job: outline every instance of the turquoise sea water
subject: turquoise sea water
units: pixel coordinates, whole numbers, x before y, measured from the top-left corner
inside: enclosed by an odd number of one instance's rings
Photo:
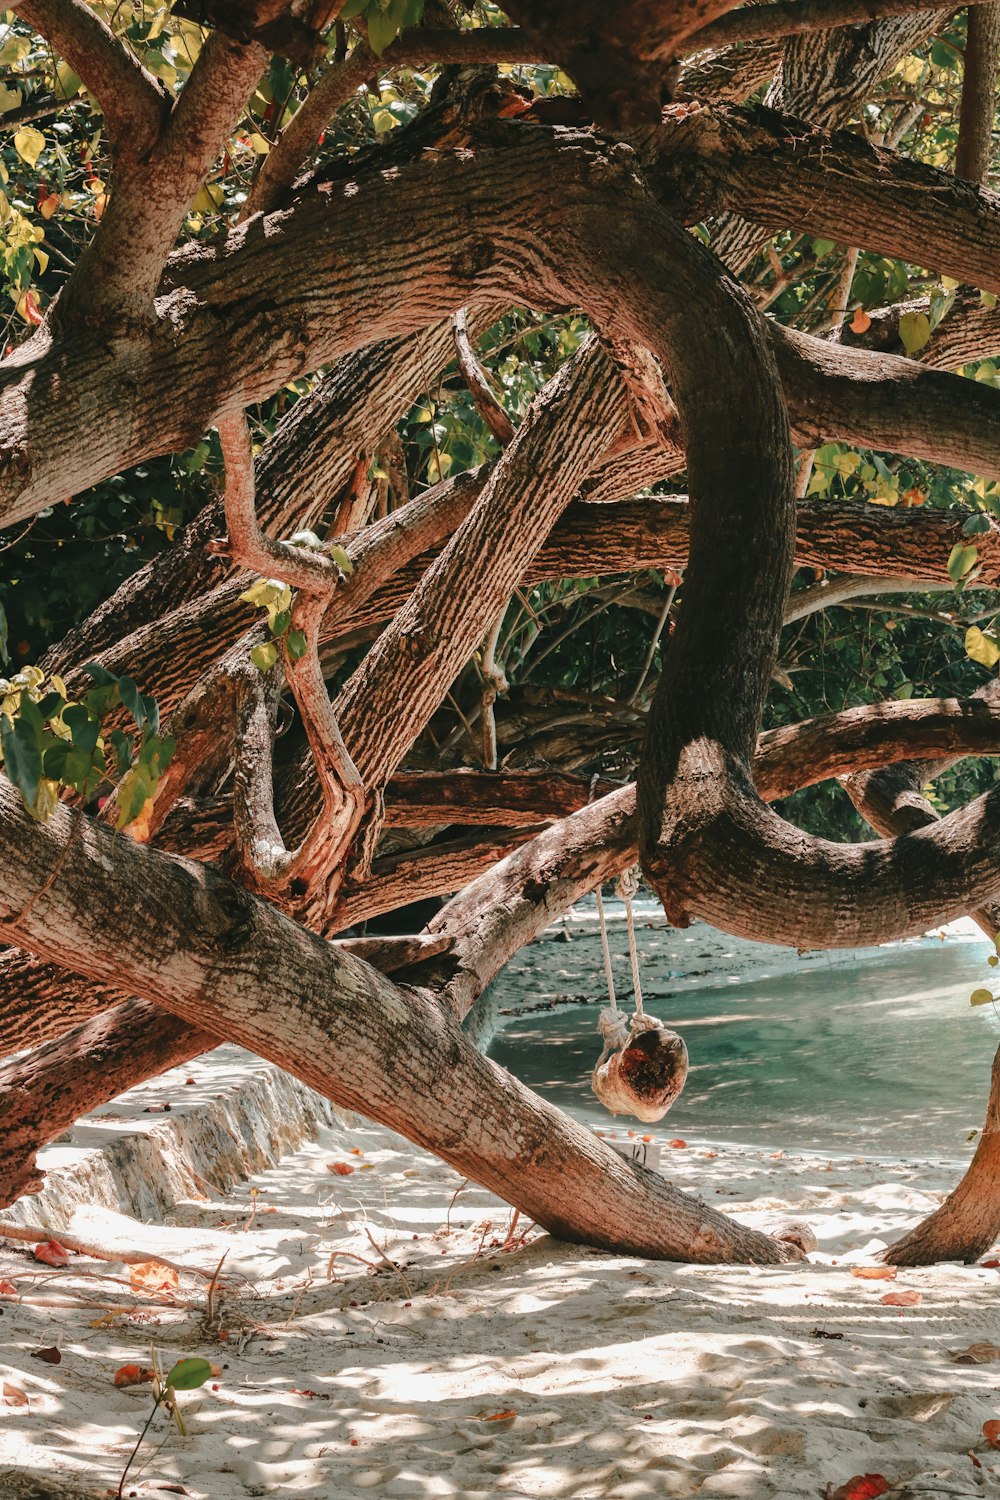
[[[692,1065],[683,1096],[657,1128],[657,1135],[893,1157],[968,1156],[968,1133],[981,1125],[993,1055],[1000,1041],[1000,1006],[969,1007],[970,991],[985,984],[1000,995],[1000,971],[986,968],[987,943],[922,941],[860,965],[827,966],[822,959],[798,973],[774,979],[721,983],[671,996],[668,970],[647,972],[648,1009],[684,1036]],[[600,1048],[595,1007],[572,1006],[512,1020],[494,1039],[489,1055],[543,1095],[598,1128],[613,1123],[590,1092],[589,1074]]]

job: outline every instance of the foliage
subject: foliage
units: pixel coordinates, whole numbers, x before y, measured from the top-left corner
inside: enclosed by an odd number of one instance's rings
[[[814,454],[807,494],[887,506],[966,507],[976,512],[949,561],[955,596],[898,596],[826,610],[787,628],[767,710],[768,726],[881,698],[970,693],[1000,664],[1000,633],[988,597],[976,589],[977,533],[1000,514],[1000,484],[941,466],[830,442]],[[501,759],[512,765],[546,762],[628,773],[635,760],[671,624],[660,620],[672,583],[653,572],[546,583],[514,595],[500,629],[495,659],[509,687],[496,707]],[[0,26],[0,270],[5,348],[29,337],[99,222],[107,201],[111,158],[99,110],[82,84],[26,24],[8,10]],[[112,593],[123,579],[168,547],[215,487],[221,460],[214,436],[187,453],[154,459],[39,517],[4,549],[0,588],[0,649],[16,666],[36,658]],[[956,285],[914,264],[862,250],[844,298],[845,247],[811,234],[783,233],[758,257],[745,277],[761,305],[780,322],[818,333],[853,315],[862,330],[870,310],[924,296],[929,308],[905,313],[898,326],[907,352],[919,355],[954,302]],[[128,767],[118,762],[116,744],[99,732],[89,753],[65,735],[67,719],[98,689],[40,721],[35,694],[59,691],[30,681],[16,699],[35,706],[3,720],[24,796],[38,812],[63,792],[88,797],[130,775],[118,793],[135,817],[165,760],[147,724],[140,727]],[[873,91],[854,124],[870,140],[947,170],[953,161],[966,20],[963,13],[947,19]],[[376,453],[369,473],[377,514],[386,514],[422,489],[496,457],[498,446],[453,362],[413,405],[395,432],[400,463]],[[208,244],[230,224],[244,204],[256,171],[318,76],[338,59],[338,28],[328,29],[324,54],[307,67],[275,57],[187,216],[182,241]],[[516,426],[534,395],[586,336],[586,319],[514,309],[477,338],[478,354],[495,394]],[[316,146],[315,163],[341,162],[386,140],[426,104],[439,70],[385,66],[339,111]],[[94,6],[171,96],[182,90],[204,42],[203,28],[154,0],[95,0]],[[428,764],[476,763],[481,752],[476,722],[482,699],[481,661],[473,659],[414,756]],[[423,0],[349,0],[338,19],[355,38],[361,27],[379,57],[402,29],[420,22]],[[260,579],[242,597],[266,613],[269,638],[253,648],[262,671],[275,663],[283,640],[293,660],[305,642],[292,625],[292,595],[284,586]],[[860,837],[864,829],[840,788],[825,784],[790,798],[785,811],[811,830],[837,837]],[[995,780],[990,761],[970,761],[938,778],[932,795],[943,809],[961,803]],[[568,93],[573,86],[557,66],[501,67],[520,87],[540,97]],[[317,377],[296,381],[254,411],[256,433],[264,438]],[[464,8],[462,24],[504,23],[498,7],[481,1]],[[1000,385],[998,362],[984,359],[962,371],[969,378]],[[322,545],[315,533],[292,538],[303,546]],[[670,613],[684,606],[682,584]]]
[[[9,679],[0,679],[0,755],[5,771],[33,816],[42,820],[52,815],[63,793],[73,793],[86,804],[105,783],[115,796],[118,829],[139,823],[151,805],[159,779],[173,757],[174,741],[160,734],[157,702],[141,693],[129,676],[116,677],[95,662],[84,669],[96,684],[77,699],[71,699],[61,678],[29,665]],[[130,732],[116,725],[105,731],[105,721],[120,708],[125,710],[136,727]]]

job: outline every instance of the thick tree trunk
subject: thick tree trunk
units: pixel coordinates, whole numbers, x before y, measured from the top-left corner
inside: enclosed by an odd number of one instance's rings
[[[973,1158],[961,1181],[943,1205],[883,1253],[889,1263],[904,1265],[927,1264],[943,1260],[975,1261],[1000,1234],[1000,1048],[993,1065],[984,1127]],[[859,811],[887,839],[939,821],[939,815],[918,789],[926,775],[919,766],[904,762],[886,771],[850,776],[846,786]],[[1000,934],[1000,905],[992,901],[971,914],[991,941]],[[981,690],[983,699],[992,702],[997,698],[997,678]],[[930,767],[930,776],[946,768],[950,761]]]
[[[33,823],[10,784],[0,778],[0,856],[9,879],[0,897],[0,917],[15,924],[20,942],[47,958],[72,964],[83,974],[113,981],[276,1062],[338,1103],[387,1124],[492,1190],[561,1238],[667,1259],[776,1263],[794,1253],[773,1238],[741,1226],[681,1192],[659,1175],[635,1166],[474,1050],[453,1015],[423,990],[401,988],[368,964],[340,953],[220,875],[124,840],[59,808],[45,827]],[[58,878],[42,892],[37,872],[52,869],[59,858]]]
[[[219,1038],[147,1003],[131,1000],[73,1029],[58,1040],[0,1068],[0,1208],[26,1192],[38,1191],[43,1181],[35,1166],[35,1153],[85,1114],[148,1078],[154,1077],[216,1045]]]
[[[959,1184],[939,1208],[886,1250],[882,1257],[887,1263],[905,1266],[925,1265],[947,1260],[975,1261],[991,1247],[1000,1235],[1000,1053],[998,1049],[992,1069],[990,1090],[985,1121],[973,1159]]]

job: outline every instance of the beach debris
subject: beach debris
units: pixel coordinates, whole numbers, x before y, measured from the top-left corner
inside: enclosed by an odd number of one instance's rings
[[[844,1334],[838,1331],[830,1331],[816,1327],[811,1332],[811,1336],[815,1338],[830,1340],[843,1340]]]
[[[327,1163],[327,1170],[337,1175],[345,1176],[353,1174],[355,1170],[355,1166],[349,1163],[341,1161],[331,1163]]]
[[[863,1279],[871,1279],[875,1280],[894,1279],[898,1275],[896,1266],[878,1265],[871,1266],[858,1266],[851,1269],[852,1276]]]
[[[876,1500],[890,1491],[894,1487],[881,1475],[869,1473],[869,1474],[854,1476],[841,1486],[834,1488],[832,1483],[828,1485],[825,1494],[825,1500]]]
[[[0,1296],[17,1296],[17,1287],[8,1280],[2,1279],[0,1282]]]
[[[14,1407],[29,1407],[29,1399],[26,1393],[20,1387],[5,1381],[2,1387],[3,1400],[6,1405]]]
[[[113,1379],[115,1386],[119,1388],[126,1388],[153,1382],[155,1378],[155,1371],[148,1367],[141,1366],[137,1363],[127,1363],[119,1368],[115,1373]]]
[[[982,1435],[992,1448],[1000,1450],[1000,1420],[991,1419],[984,1422],[982,1428]]]
[[[888,1292],[879,1299],[882,1304],[901,1307],[914,1306],[922,1302],[922,1294],[918,1291],[912,1289],[902,1291]]]
[[[31,1351],[31,1357],[51,1365],[57,1365],[61,1363],[62,1355],[58,1347],[54,1346],[48,1346]]]
[[[668,1144],[671,1149],[687,1149],[687,1143],[684,1139],[678,1138],[669,1140]]]
[[[58,1242],[53,1239],[36,1244],[33,1253],[35,1259],[52,1267],[61,1269],[67,1266],[69,1258],[68,1251]]]
[[[977,1365],[1000,1361],[1000,1346],[987,1342],[972,1343],[965,1350],[951,1351],[950,1362],[960,1365]]]

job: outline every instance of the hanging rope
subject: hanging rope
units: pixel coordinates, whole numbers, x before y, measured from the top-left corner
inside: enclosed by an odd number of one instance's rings
[[[650,1123],[661,1118],[682,1090],[688,1069],[688,1052],[681,1037],[644,1012],[634,914],[632,902],[639,888],[639,868],[633,867],[620,874],[615,890],[624,902],[635,1010],[630,1019],[618,1007],[603,894],[599,885],[595,890],[595,895],[609,1005],[601,1010],[598,1026],[604,1048],[592,1074],[592,1087],[598,1098],[612,1114],[627,1114]],[[591,785],[591,800],[596,782],[596,776]]]
[[[636,865],[620,874],[616,889],[625,905],[626,920],[636,1017],[643,1018],[644,1014],[632,900],[639,888],[639,871]]]
[[[597,1068],[613,1053],[626,1045],[630,1034],[629,1023],[623,1012],[618,1009],[602,890],[598,885],[595,892],[605,974],[608,990],[609,1006],[602,1009],[598,1022],[598,1029],[604,1043],[604,1048],[598,1063]]]

